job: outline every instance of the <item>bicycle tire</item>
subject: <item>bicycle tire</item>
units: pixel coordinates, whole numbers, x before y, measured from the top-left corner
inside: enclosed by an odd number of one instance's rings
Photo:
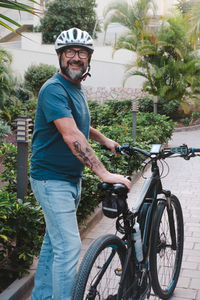
[[[152,234],[150,254],[150,270],[152,282],[152,287],[154,292],[159,298],[163,299],[167,299],[171,297],[177,284],[180,272],[182,260],[184,239],[184,229],[182,209],[179,201],[176,196],[172,195],[171,197],[172,201],[171,202],[173,210],[173,217],[175,222],[176,244],[176,248],[174,251],[172,248],[172,244],[170,232],[168,215],[167,208],[167,200],[159,200],[155,215],[153,229]]]
[[[83,259],[76,277],[72,295],[72,300],[99,299],[117,299],[116,297],[119,288],[119,284],[121,277],[116,270],[121,270],[124,262],[126,249],[124,244],[121,239],[116,236],[111,234],[103,236],[94,241],[92,245],[90,246]],[[100,277],[98,285],[94,289],[94,282],[97,281],[104,267],[107,267],[103,274],[102,278]],[[111,253],[115,252],[115,254],[112,258]]]

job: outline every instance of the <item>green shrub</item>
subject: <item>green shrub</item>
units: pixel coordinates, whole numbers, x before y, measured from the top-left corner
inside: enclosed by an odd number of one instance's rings
[[[57,70],[55,66],[41,63],[38,65],[31,65],[27,70],[25,73],[24,77],[25,81],[25,85],[31,89],[35,96],[37,96],[40,89],[43,84],[51,77],[55,74],[56,70]]]
[[[80,201],[77,213],[78,222],[79,224],[83,224],[87,217],[92,214],[99,203],[98,194],[98,184],[100,180],[90,169],[86,168],[85,168],[83,176],[82,185],[81,201]]]
[[[101,105],[96,101],[94,101],[88,100],[88,106],[90,111],[91,123],[92,127],[96,128],[99,125],[100,117],[103,112],[103,106]]]
[[[103,125],[107,126],[115,124],[121,124],[124,118],[131,110],[132,101],[130,100],[119,101],[115,100],[106,100],[103,105],[98,104],[98,102],[94,101],[88,101],[88,105],[90,110],[91,116],[91,123],[94,128],[98,126]]]
[[[169,140],[172,135],[174,128],[174,122],[170,120],[167,116],[158,114],[150,113],[140,113],[138,114],[137,123],[137,127],[136,131],[137,141],[141,141],[142,142],[146,141],[150,144],[157,143],[161,143],[161,144],[165,143]]]
[[[17,199],[16,190],[16,169],[17,147],[11,144],[2,143],[0,151],[0,156],[4,158],[2,164],[5,168],[1,175],[1,182],[8,182],[0,190],[0,289],[1,291],[10,280],[20,276],[28,270],[33,261],[33,257],[38,254],[41,247],[42,237],[44,230],[44,221],[41,209],[38,205],[29,186],[27,196],[24,203],[19,199]]]
[[[143,97],[145,98],[142,98],[138,100],[139,102],[139,111],[142,112],[153,112],[153,99],[148,97]]]
[[[193,111],[191,115],[191,122],[196,122],[194,121],[200,120],[200,112],[198,111]]]
[[[23,87],[23,85],[16,83],[16,85],[14,88],[10,89],[10,93],[8,94],[7,98],[4,99],[4,103],[1,108],[0,113],[0,115],[1,119],[8,123],[8,124],[14,131],[16,128],[16,120],[19,115],[25,115],[33,120],[34,118],[35,111],[36,107],[36,101],[33,97],[33,93]]]
[[[173,120],[177,120],[181,115],[180,106],[180,102],[177,100],[173,100],[168,102],[166,101],[162,98],[163,99],[159,99],[157,106],[158,113],[162,115],[165,115],[169,117]],[[154,103],[152,98],[145,97],[140,99],[139,100],[139,111],[142,112],[153,112],[154,107]]]
[[[2,157],[3,158],[2,165],[4,168],[0,176],[1,183],[2,182],[8,183],[6,185],[6,191],[9,193],[16,193],[16,187],[17,181],[16,183],[17,173],[17,147],[11,144],[2,143],[0,150],[0,157]]]
[[[40,208],[36,206],[32,206],[29,201],[24,203],[19,199],[17,199],[16,194],[11,194],[4,190],[0,190],[0,203],[4,201],[3,207],[1,207],[0,218],[0,283],[4,283],[10,278],[21,277],[29,268],[33,261],[33,257],[39,254],[42,241],[42,235],[44,232],[44,222],[42,213]],[[0,285],[0,290],[4,288]],[[7,203],[5,203],[5,199],[7,199]]]
[[[6,136],[10,134],[11,134],[11,129],[9,125],[5,122],[4,121],[0,121],[0,144]]]
[[[185,118],[184,118],[180,120],[183,125],[185,126],[189,126],[191,121],[192,120],[188,117],[187,117]]]
[[[181,115],[180,106],[180,102],[177,100],[172,100],[168,102],[167,102],[163,99],[159,99],[158,104],[158,113],[162,115],[165,115],[169,117],[173,120],[175,120],[179,119]]]

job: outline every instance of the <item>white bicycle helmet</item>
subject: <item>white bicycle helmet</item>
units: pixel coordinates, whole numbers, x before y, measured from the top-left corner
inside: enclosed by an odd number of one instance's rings
[[[55,48],[56,52],[58,52],[63,48],[73,46],[81,46],[87,49],[91,52],[95,51],[94,50],[93,44],[93,40],[91,36],[85,31],[83,31],[77,28],[72,28],[68,30],[61,32],[61,33],[57,38],[55,44]]]

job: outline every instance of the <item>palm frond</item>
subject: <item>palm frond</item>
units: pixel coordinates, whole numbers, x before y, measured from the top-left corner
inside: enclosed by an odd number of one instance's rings
[[[40,10],[29,5],[21,3],[21,2],[13,0],[0,0],[0,7],[2,7],[15,10],[21,11],[25,11],[31,13],[31,14],[35,14],[40,12]],[[39,3],[34,0],[28,0],[31,2],[39,5]]]
[[[118,23],[130,29],[131,29],[134,24],[136,19],[132,12],[132,10],[128,3],[127,2],[123,2],[119,1],[121,2],[115,2],[108,5],[104,11],[104,19],[105,17],[104,26],[105,31],[110,23]]]
[[[25,12],[38,16],[41,12],[41,10],[30,5],[28,5],[16,0],[0,0],[0,7],[9,9],[13,10],[17,10],[20,14],[20,12]],[[2,26],[7,29],[13,32],[16,32],[15,28],[11,27],[11,25],[13,25],[18,28],[22,27],[22,25],[10,18],[4,14],[0,14],[0,26]],[[31,3],[39,5],[39,3],[34,0],[29,0]]]
[[[188,32],[189,35],[197,40],[200,36],[200,17],[199,19],[200,13],[200,3],[199,1],[195,1],[193,6],[189,11],[187,15],[188,16],[188,20],[190,25],[190,28]]]
[[[0,18],[5,20],[11,23],[12,24],[18,26],[16,27],[21,27],[21,25],[15,21],[8,17],[4,15],[0,14]],[[0,24],[8,29],[12,31],[14,31],[12,28],[2,21],[0,21]]]

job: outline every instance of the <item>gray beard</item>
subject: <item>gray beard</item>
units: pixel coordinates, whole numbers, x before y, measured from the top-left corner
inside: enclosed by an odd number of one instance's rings
[[[70,71],[68,67],[64,69],[66,70],[65,71],[64,74],[68,77],[73,80],[79,80],[81,79],[83,74],[84,74],[84,71],[83,70],[79,71]]]
[[[74,80],[78,80],[82,79],[83,74],[86,72],[86,69],[83,64],[82,66],[81,64],[82,68],[80,71],[73,71],[69,70],[69,62],[65,68],[62,64],[62,60],[60,63],[60,68],[63,74],[70,78],[70,79]]]

